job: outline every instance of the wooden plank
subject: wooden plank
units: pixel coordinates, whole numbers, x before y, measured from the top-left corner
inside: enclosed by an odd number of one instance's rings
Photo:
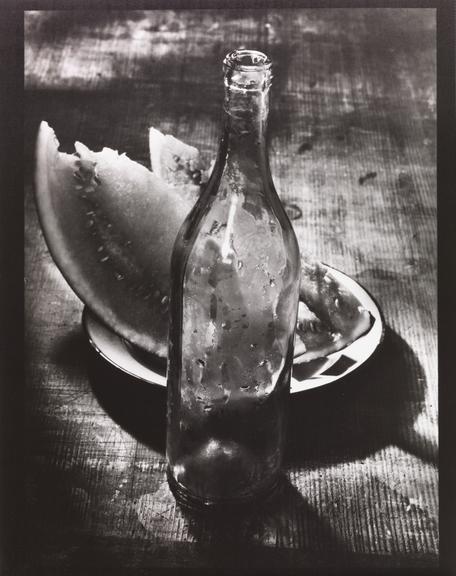
[[[330,571],[342,565],[370,568],[403,566],[426,570],[435,566],[438,552],[437,441],[435,95],[435,12],[421,9],[319,10],[29,13],[26,18],[25,74],[26,89],[26,254],[27,438],[27,493],[30,564],[49,573],[88,574],[107,566],[114,572],[128,569],[140,574],[151,568],[239,571],[246,568],[289,574],[312,565]],[[222,97],[220,61],[230,48],[244,44],[268,51],[277,64],[270,123],[272,172],[284,202],[298,206],[303,216],[293,221],[302,247],[361,281],[379,301],[389,327],[381,355],[342,385],[294,397],[284,492],[275,504],[249,517],[221,522],[185,515],[175,504],[164,478],[164,394],[105,367],[89,350],[80,326],[81,304],[68,287],[48,255],[36,217],[32,196],[33,145],[39,120],[45,119],[55,128],[65,151],[78,139],[97,150],[105,145],[124,151],[141,163],[148,164],[147,129],[151,124],[200,148],[208,160],[216,153]]]

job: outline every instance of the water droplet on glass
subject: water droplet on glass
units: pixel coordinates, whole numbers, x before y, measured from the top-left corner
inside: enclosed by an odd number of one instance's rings
[[[205,367],[206,364],[205,361],[199,358],[196,361],[197,364],[202,367]]]
[[[116,279],[120,281],[121,281],[125,278],[124,277],[121,273],[117,272],[115,274]],[[149,297],[150,297],[150,294],[146,295]]]
[[[272,277],[269,281],[269,283],[271,287],[275,286],[275,281]]]
[[[228,320],[223,322],[222,323],[221,325],[224,330],[230,330],[231,326],[231,322]]]
[[[212,409],[212,405],[205,405],[204,407],[204,411],[206,412],[210,412]]]
[[[215,320],[217,316],[217,299],[215,294],[214,292],[211,296],[210,303],[210,316],[211,320]]]
[[[237,266],[240,271],[243,267],[243,263],[241,259],[240,261],[239,259],[238,264]]]
[[[209,231],[210,236],[211,235],[214,234],[218,231],[219,227],[219,224],[217,220],[214,220],[214,221]]]
[[[266,360],[261,360],[258,365],[260,367],[264,366],[266,364]]]
[[[109,260],[109,256],[105,256],[101,258],[100,261],[100,262],[104,262],[103,263]]]
[[[256,343],[251,343],[249,347],[251,348],[249,349],[254,349],[258,346],[257,345]]]
[[[227,383],[229,382],[228,367],[226,362],[224,360],[220,365],[221,375],[222,385]]]
[[[250,385],[242,385],[240,388],[241,391],[246,391],[250,389]]]

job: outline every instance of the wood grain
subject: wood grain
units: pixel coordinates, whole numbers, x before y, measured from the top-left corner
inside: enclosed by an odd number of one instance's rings
[[[297,573],[310,566],[326,574],[346,570],[363,573],[408,568],[425,573],[438,564],[437,425],[435,11],[428,9],[263,10],[37,12],[26,13],[25,72],[26,193],[25,197],[27,434],[27,534],[24,541],[30,573],[62,574],[123,573],[143,574],[158,570],[233,573]],[[222,97],[221,60],[231,48],[242,45],[267,51],[276,63],[270,126],[272,174],[285,203],[298,207],[303,216],[293,221],[302,248],[358,279],[380,303],[388,327],[382,352],[345,383],[293,397],[288,456],[283,488],[277,499],[249,516],[217,519],[187,515],[176,506],[164,476],[164,393],[115,372],[91,353],[80,325],[81,304],[56,269],[43,242],[33,203],[33,148],[39,120],[47,119],[68,152],[76,139],[95,149],[111,146],[148,165],[147,128],[152,125],[198,147],[209,161],[216,153]]]

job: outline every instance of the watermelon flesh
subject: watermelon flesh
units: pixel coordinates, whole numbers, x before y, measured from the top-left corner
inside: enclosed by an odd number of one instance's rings
[[[102,320],[122,336],[143,349],[161,356],[166,356],[169,273],[169,265],[174,238],[196,198],[192,201],[186,190],[168,185],[143,166],[107,148],[96,154],[79,142],[74,145],[79,156],[58,152],[59,144],[52,129],[43,121],[39,130],[37,150],[36,195],[39,216],[47,244],[54,260],[69,284],[82,301]]]
[[[198,196],[201,183],[206,180],[208,174],[196,149],[154,129],[150,133],[152,171],[111,149],[105,148],[100,152],[93,152],[79,142],[75,143],[76,155],[59,152],[59,142],[47,122],[41,122],[37,143],[35,189],[39,218],[50,253],[68,283],[81,300],[110,328],[133,344],[150,353],[165,357],[167,353],[168,307],[171,252],[179,229]],[[326,267],[305,257],[302,262],[301,297],[297,327],[296,354],[302,354],[301,360],[312,360],[342,348],[363,334],[370,327],[370,315],[351,294],[344,292]]]

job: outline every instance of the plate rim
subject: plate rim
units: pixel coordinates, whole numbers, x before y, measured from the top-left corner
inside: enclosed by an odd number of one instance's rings
[[[331,376],[327,381],[318,381],[318,376],[311,377],[301,382],[296,381],[297,385],[290,393],[298,393],[329,385],[344,378],[357,370],[372,358],[378,351],[384,340],[386,328],[385,320],[382,310],[377,301],[372,295],[360,282],[344,272],[323,262],[321,262],[327,269],[343,277],[345,280],[354,285],[370,300],[372,305],[368,310],[375,318],[375,322],[368,331],[344,348],[338,351],[331,353],[328,357],[337,355],[342,356],[344,351],[357,343],[362,339],[367,337],[375,329],[379,330],[378,340],[368,355],[362,360],[338,375]],[[290,380],[293,382],[293,375]]]
[[[119,370],[132,377],[148,384],[152,384],[166,389],[166,377],[154,371],[132,355],[124,339],[107,326],[90,310],[88,306],[84,305],[82,316],[82,325],[87,338],[91,346],[97,354],[107,362]],[[343,349],[330,354],[325,358],[332,358],[333,362],[323,370],[329,370],[343,354],[343,352],[370,334],[374,328],[381,330],[372,348],[366,357],[338,375],[327,375],[317,374],[301,381],[291,378],[290,385],[290,393],[295,394],[328,385],[344,378],[361,367],[376,353],[384,340],[385,332],[385,323],[382,311],[377,301],[367,289],[356,280],[344,272],[327,264],[322,262],[326,268],[358,288],[372,303],[368,311],[376,318],[374,323],[368,331]],[[94,338],[90,328],[91,321],[98,324],[101,328],[109,333],[112,338],[119,341],[124,349],[125,353],[138,365],[145,370],[149,371],[154,375],[153,379],[134,372],[122,365],[102,350]]]

